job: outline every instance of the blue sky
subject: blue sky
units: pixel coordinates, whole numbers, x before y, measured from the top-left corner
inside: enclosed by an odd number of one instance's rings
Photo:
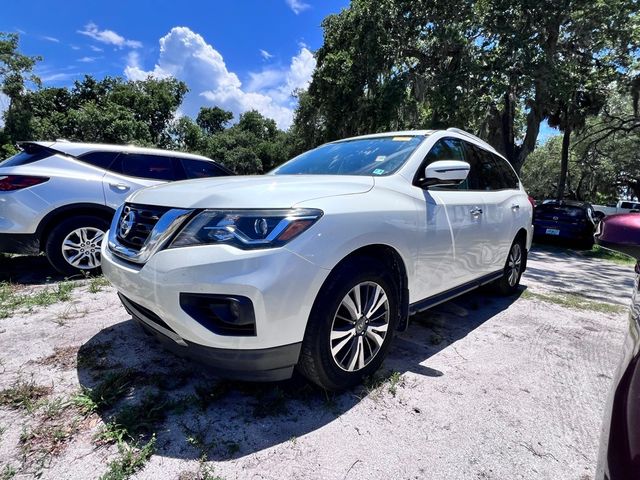
[[[0,31],[20,32],[21,36],[21,50],[25,53],[44,57],[36,72],[47,86],[66,86],[87,73],[100,78],[106,75],[119,75],[134,79],[145,78],[149,73],[159,77],[172,75],[186,82],[191,89],[180,113],[194,115],[201,105],[217,104],[238,114],[251,108],[256,108],[277,121],[280,127],[287,128],[291,122],[296,100],[291,95],[292,90],[306,87],[315,64],[312,52],[322,45],[321,19],[348,6],[348,0],[286,0],[186,1],[178,3],[165,0],[110,1],[70,0],[63,2],[29,0],[29,13],[25,13],[24,3],[15,1],[5,4],[0,22]],[[547,136],[554,131],[547,128],[541,134]]]

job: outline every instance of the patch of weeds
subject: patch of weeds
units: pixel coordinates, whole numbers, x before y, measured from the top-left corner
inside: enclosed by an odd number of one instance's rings
[[[56,318],[52,320],[52,321],[60,326],[65,326],[67,321],[72,319],[81,318],[85,316],[89,313],[89,309],[85,307],[83,308],[78,308],[78,306],[74,304],[69,304],[61,313],[57,314]]]
[[[145,396],[140,403],[125,406],[114,415],[110,422],[108,422],[98,436],[99,442],[108,443],[116,443],[126,440],[131,440],[136,441],[142,438],[154,435],[159,423],[164,421],[169,403],[166,397],[159,394],[155,394]]]
[[[55,287],[45,287],[33,294],[25,294],[19,293],[18,288],[6,282],[0,282],[0,318],[6,318],[13,315],[17,311],[25,310],[28,312],[32,311],[35,307],[45,307],[56,303],[70,300],[72,290],[77,286],[75,282],[68,281],[59,282]]]
[[[598,245],[594,245],[591,251],[578,252],[582,255],[589,258],[593,258],[607,260],[620,265],[625,265],[632,266],[636,264],[636,260],[632,257],[622,253],[604,248]]]
[[[56,347],[53,354],[36,360],[36,364],[47,366],[56,366],[64,370],[75,368],[77,360],[78,348],[77,346],[67,346],[63,347]]]
[[[98,276],[96,277],[92,277],[89,282],[88,291],[93,294],[98,293],[105,287],[107,287],[111,285],[109,281],[106,277],[102,276]]]
[[[60,454],[78,430],[79,422],[79,418],[70,419],[61,417],[51,421],[43,421],[33,428],[27,429],[23,431],[20,437],[20,443],[21,449],[24,459],[24,464],[28,467],[35,468],[36,472],[36,476],[45,468],[49,465],[52,457]]]
[[[15,409],[23,409],[32,412],[37,405],[38,400],[50,394],[52,390],[52,387],[37,385],[33,380],[25,381],[21,379],[17,379],[11,387],[0,391],[0,405]]]
[[[146,444],[141,447],[137,445],[128,445],[124,442],[118,443],[118,458],[110,462],[106,472],[100,478],[100,480],[125,480],[143,468],[149,460],[155,451],[156,439],[154,435]]]
[[[573,293],[564,293],[560,294],[550,293],[541,293],[533,292],[527,289],[522,292],[521,298],[535,300],[539,300],[544,302],[551,303],[571,309],[578,310],[602,313],[620,313],[626,311],[627,307],[621,305],[613,304],[606,302],[599,302],[587,299],[581,295]]]
[[[101,382],[93,388],[89,388],[83,387],[81,392],[71,401],[82,410],[85,414],[100,410],[108,409],[117,403],[130,389],[135,379],[139,376],[138,372],[132,369],[126,369],[113,372],[109,372]]]
[[[17,470],[12,465],[6,464],[0,473],[0,480],[9,480],[13,478],[17,473]]]
[[[430,344],[436,346],[442,343],[443,339],[441,335],[437,333],[432,333],[429,338]]]
[[[225,448],[226,448],[229,455],[230,456],[232,456],[239,452],[241,448],[240,444],[236,442],[232,441],[226,441],[224,444]]]
[[[69,401],[59,397],[51,400],[46,401],[42,404],[41,413],[44,419],[54,419],[60,416],[60,414],[66,410],[70,405]]]
[[[371,396],[379,395],[382,391],[384,386],[387,385],[387,389],[390,394],[395,397],[397,392],[398,385],[402,385],[402,375],[396,371],[390,371],[382,374],[377,372],[372,375],[365,378],[363,384],[364,389],[367,395],[373,395]]]
[[[199,470],[195,472],[190,472],[188,471],[180,473],[177,480],[224,480],[224,478],[219,476],[215,475],[213,467],[206,465],[205,460],[201,459],[200,464]]]

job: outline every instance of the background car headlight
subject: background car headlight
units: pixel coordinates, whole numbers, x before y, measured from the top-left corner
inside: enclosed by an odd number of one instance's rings
[[[197,214],[178,234],[171,244],[169,248],[208,244],[230,244],[243,249],[268,248],[282,246],[309,228],[322,216],[323,211],[315,209],[284,209],[274,210],[266,209],[264,210],[205,210]]]

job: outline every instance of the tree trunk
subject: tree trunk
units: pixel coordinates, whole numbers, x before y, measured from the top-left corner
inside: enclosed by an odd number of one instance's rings
[[[569,151],[571,131],[571,127],[567,126],[564,131],[562,144],[561,157],[561,162],[560,177],[558,185],[557,196],[557,200],[559,201],[563,200],[565,191],[565,186],[567,182],[568,169],[569,157]]]

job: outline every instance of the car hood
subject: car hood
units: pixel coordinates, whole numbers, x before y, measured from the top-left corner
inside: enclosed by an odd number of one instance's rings
[[[260,176],[242,176],[210,178],[176,182],[152,187],[137,191],[126,200],[131,203],[182,208],[290,208],[302,202],[327,197],[364,193],[372,189],[375,184],[372,176],[299,175],[262,175]]]

